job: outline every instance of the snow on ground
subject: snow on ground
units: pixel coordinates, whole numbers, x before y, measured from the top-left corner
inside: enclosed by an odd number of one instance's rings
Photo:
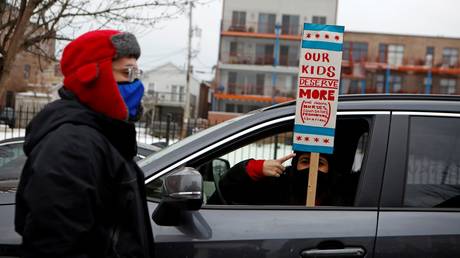
[[[0,126],[0,140],[8,139],[12,138],[25,136],[25,129],[21,128],[15,128],[11,129],[7,126],[2,124]]]
[[[21,137],[25,136],[25,129],[23,128],[14,128],[12,129],[5,125],[1,124],[0,127],[0,140],[8,139],[17,137]],[[146,129],[144,128],[136,128],[137,134],[137,141],[141,143],[150,144],[157,142],[166,142],[166,138],[162,138],[154,137],[146,133]],[[173,142],[177,142],[177,139],[172,140],[172,138],[169,143],[172,144]]]

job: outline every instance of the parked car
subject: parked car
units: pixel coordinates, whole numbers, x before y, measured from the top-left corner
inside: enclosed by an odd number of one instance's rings
[[[340,204],[312,207],[281,205],[241,205],[229,204],[219,194],[219,180],[231,166],[240,161],[250,158],[263,159],[279,157],[291,152],[295,102],[290,102],[256,111],[222,123],[184,139],[138,162],[145,174],[149,209],[152,214],[152,224],[155,241],[156,257],[386,257],[460,257],[460,133],[460,97],[448,96],[384,95],[362,96],[343,96],[339,98],[338,114],[334,145],[334,171],[344,178],[339,184],[347,184]],[[4,203],[0,207],[0,255],[15,256],[21,239],[13,230],[14,202],[1,199]],[[217,193],[219,202],[208,203]]]
[[[5,192],[15,192],[22,169],[26,159],[23,149],[24,137],[17,137],[13,138],[7,139],[0,141],[0,195]],[[136,160],[140,160],[153,153],[162,149],[158,146],[141,143],[138,143],[138,152],[135,158]]]
[[[9,107],[5,107],[1,112],[0,110],[0,123],[3,123],[7,125],[11,128],[14,128],[15,124],[15,113],[13,108]]]

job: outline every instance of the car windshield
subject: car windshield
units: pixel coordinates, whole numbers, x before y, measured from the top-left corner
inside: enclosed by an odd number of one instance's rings
[[[245,115],[239,116],[235,118],[228,120],[194,134],[167,147],[153,154],[138,162],[138,166],[142,167],[153,162],[159,158],[172,152],[210,133],[237,121],[252,115],[255,114],[252,112]]]

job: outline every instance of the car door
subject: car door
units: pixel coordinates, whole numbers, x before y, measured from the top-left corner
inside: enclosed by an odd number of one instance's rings
[[[375,257],[460,257],[460,133],[460,114],[450,113],[406,112],[393,112],[391,130],[385,177],[382,192],[382,199],[378,225]]]
[[[188,212],[186,222],[177,226],[162,226],[154,224],[153,228],[157,257],[315,257],[320,254],[324,257],[337,257],[337,255],[349,255],[346,257],[372,257],[377,223],[377,208],[386,150],[389,121],[389,112],[341,112],[337,121],[336,142],[339,138],[344,140],[343,144],[336,146],[336,154],[341,157],[343,166],[338,168],[357,179],[351,202],[340,206],[322,206],[314,207],[294,206],[220,205],[205,204],[200,210]],[[269,121],[250,128],[225,139],[225,145],[215,144],[187,158],[186,166],[196,166],[207,161],[224,159],[233,163],[256,156],[260,158],[270,158],[275,152],[278,157],[291,151],[289,132],[292,128],[294,115]],[[153,178],[146,187],[150,197],[149,206],[151,213],[157,206],[160,196],[161,181],[165,176]],[[252,153],[249,147],[254,145],[259,154]],[[263,148],[265,140],[271,147]],[[340,127],[341,121],[346,121],[346,126]],[[212,181],[203,176],[206,190],[206,181]],[[363,124],[367,124],[367,130],[363,132]],[[347,147],[353,146],[351,153]]]
[[[21,238],[14,230],[15,193],[19,180],[21,170],[26,158],[22,150],[23,139],[13,140],[15,139],[0,143],[0,257],[19,257],[18,245],[21,243]]]

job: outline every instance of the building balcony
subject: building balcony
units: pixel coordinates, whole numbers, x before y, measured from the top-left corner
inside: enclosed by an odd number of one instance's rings
[[[237,22],[229,20],[222,21],[221,35],[224,36],[249,37],[261,38],[276,39],[276,28],[275,23],[249,22]],[[303,26],[296,24],[281,24],[279,28],[279,38],[286,40],[301,40],[301,33],[303,29]]]
[[[426,73],[431,69],[432,74],[453,75],[460,75],[460,63],[454,64],[446,64],[441,62],[433,64],[431,66],[427,63],[426,59],[420,58],[404,58],[396,62],[388,62],[388,60],[382,60],[379,58],[372,58],[364,57],[353,60],[344,57],[342,61],[342,66],[345,70],[348,69],[352,69],[353,70],[357,68],[361,69],[364,71],[371,70],[369,71],[381,70],[385,70],[389,68],[392,71],[401,72],[422,73]]]
[[[222,100],[231,101],[243,102],[268,103],[282,103],[284,102],[293,100],[294,98],[289,97],[277,96],[273,97],[264,95],[247,95],[241,94],[221,93],[215,93],[213,97],[217,100],[224,101]]]
[[[273,54],[265,55],[261,56],[257,56],[245,54],[241,54],[236,52],[222,52],[220,61],[223,63],[230,64],[260,65],[273,65],[275,61]],[[298,67],[299,63],[298,57],[294,58],[287,55],[280,55],[279,57],[278,66],[287,66]]]
[[[160,106],[181,107],[185,106],[185,97],[185,93],[174,93],[168,92],[148,91],[144,98],[144,102],[149,105]],[[196,106],[196,96],[190,94],[190,105],[192,106]]]

